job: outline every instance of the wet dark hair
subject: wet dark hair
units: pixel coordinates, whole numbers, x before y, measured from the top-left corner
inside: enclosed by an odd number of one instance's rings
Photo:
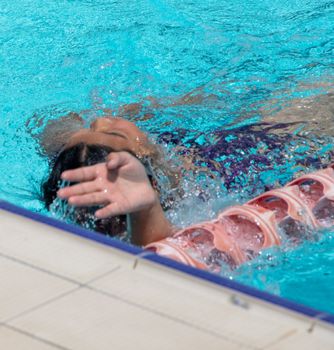
[[[57,197],[57,192],[62,184],[61,175],[64,171],[81,167],[94,165],[105,161],[109,153],[113,152],[113,149],[109,147],[101,145],[89,145],[81,143],[61,151],[51,161],[50,167],[51,169],[50,173],[47,179],[42,185],[42,198],[48,210]],[[126,230],[126,216],[124,215],[114,217],[100,220],[95,220],[92,229],[107,235],[113,236],[123,234]],[[92,215],[95,211],[97,207],[84,207],[80,208],[75,208],[74,222],[87,227],[87,222],[92,220]]]

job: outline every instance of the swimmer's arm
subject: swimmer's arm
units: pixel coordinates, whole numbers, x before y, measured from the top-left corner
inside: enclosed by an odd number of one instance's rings
[[[206,102],[218,100],[218,96],[214,94],[208,94],[204,92],[204,86],[200,86],[183,95],[174,97],[159,98],[152,96],[147,96],[142,99],[142,101],[123,105],[119,107],[116,113],[118,117],[125,117],[131,120],[136,120],[140,116],[143,111],[146,111],[142,117],[142,120],[150,119],[154,116],[150,111],[152,111],[170,107],[174,107],[188,105],[200,105]],[[109,110],[106,109],[102,111],[107,115],[111,114]],[[146,106],[146,109],[143,107]]]
[[[165,238],[171,235],[172,227],[168,220],[166,219],[157,194],[150,184],[143,166],[138,160],[128,153],[124,152],[117,153],[113,153],[108,157],[107,164],[108,169],[112,171],[119,168],[120,165],[124,164],[128,161],[130,166],[133,166],[132,173],[136,176],[131,180],[135,185],[134,189],[129,191],[127,198],[132,201],[132,207],[127,209],[128,215],[127,213],[128,229],[131,234],[131,242],[136,245],[145,246],[151,243]],[[141,196],[136,196],[135,192],[140,192]],[[118,156],[125,156],[122,161]],[[139,189],[143,186],[142,190]]]
[[[128,215],[129,227],[131,234],[132,243],[136,245],[146,246],[148,244],[166,238],[172,234],[172,226],[166,218],[163,211],[161,205],[157,199],[156,202],[150,207],[144,210],[133,213]]]

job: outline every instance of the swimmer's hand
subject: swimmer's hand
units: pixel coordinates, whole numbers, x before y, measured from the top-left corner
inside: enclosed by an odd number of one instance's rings
[[[156,194],[153,189],[146,174],[144,166],[133,156],[126,152],[113,152],[108,157],[106,163],[102,163],[63,172],[61,176],[63,180],[80,183],[58,190],[58,197],[68,200],[69,204],[79,207],[84,206],[103,206],[102,209],[97,210],[95,214],[97,218],[106,218],[112,216],[137,212],[153,206],[157,199]]]
[[[84,167],[63,172],[62,179],[67,181],[80,183],[58,190],[58,197],[68,200],[69,204],[76,206],[102,206],[104,207],[96,211],[95,216],[100,219],[123,214],[129,214],[129,220],[132,237],[132,243],[140,245],[145,245],[164,238],[168,236],[171,232],[171,227],[168,221],[165,217],[157,196],[149,181],[144,167],[138,159],[126,152],[113,152],[108,157],[106,163],[102,163],[92,166]]]

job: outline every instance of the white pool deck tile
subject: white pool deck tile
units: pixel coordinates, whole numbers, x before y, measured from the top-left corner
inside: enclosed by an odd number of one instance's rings
[[[122,256],[115,257],[116,252],[111,255],[109,247],[97,243],[93,241],[90,242],[92,249],[85,249],[87,246],[87,240],[49,226],[44,227],[43,234],[39,234],[37,242],[31,238],[31,234],[36,231],[36,224],[34,221],[9,213],[0,210],[0,220],[1,224],[0,231],[0,253],[4,256],[9,256],[23,261],[34,266],[54,273],[58,275],[80,283],[84,283],[101,275],[117,267]],[[93,247],[98,247],[98,253]],[[126,258],[121,264],[126,264]]]
[[[11,329],[3,326],[2,328],[0,325],[0,349],[7,350],[53,350],[57,349],[57,346],[45,342],[26,334],[19,332],[14,329]]]
[[[134,256],[118,250],[5,211],[0,211],[0,349],[13,350],[48,349],[78,350],[107,349],[126,350],[175,349],[179,350],[216,349],[257,349],[262,350],[309,349],[334,350],[334,327],[329,324],[311,319],[303,315],[255,298],[163,266],[142,259],[134,265]]]
[[[76,288],[76,285],[67,281],[56,277],[12,260],[0,257],[0,274],[1,278],[0,287],[0,322],[7,320],[25,311],[33,308],[37,305],[39,305],[55,298]]]

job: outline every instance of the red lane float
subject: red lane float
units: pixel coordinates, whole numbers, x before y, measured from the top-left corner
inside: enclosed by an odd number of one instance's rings
[[[301,197],[311,211],[316,221],[316,225],[322,227],[328,227],[333,226],[334,222],[334,171],[332,167],[331,167],[306,175],[302,176],[291,182],[286,186],[298,186],[301,194]]]
[[[256,256],[261,250],[281,243],[280,232],[284,231],[288,235],[303,235],[307,229],[315,229],[321,227],[334,226],[334,163],[328,168],[297,178],[282,188],[266,192],[242,205],[233,206],[226,209],[214,220],[190,226],[163,240],[149,244],[146,248],[154,251],[159,254],[191,266],[218,272],[223,261],[233,267],[237,266]]]

